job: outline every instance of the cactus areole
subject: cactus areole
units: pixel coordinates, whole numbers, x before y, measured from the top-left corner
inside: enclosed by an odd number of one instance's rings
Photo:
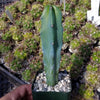
[[[60,52],[61,54],[62,43],[63,33],[62,20],[62,16],[61,12],[56,6],[52,5],[47,5],[45,8],[41,17],[41,21],[42,25],[41,26],[41,30],[40,34],[42,43],[43,57],[44,65],[44,69],[46,74],[47,84],[51,86],[55,86],[53,85],[57,84],[58,80],[58,75],[60,64],[61,55]]]

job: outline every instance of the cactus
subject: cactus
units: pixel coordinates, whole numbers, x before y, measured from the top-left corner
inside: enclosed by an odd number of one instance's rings
[[[41,17],[41,23],[42,23],[40,35],[41,37],[42,47],[43,53],[44,69],[46,74],[47,84],[51,86],[54,86],[58,81],[58,75],[60,64],[61,55],[60,55],[62,44],[63,33],[62,20],[62,15],[60,10],[55,6],[47,5],[45,8]]]

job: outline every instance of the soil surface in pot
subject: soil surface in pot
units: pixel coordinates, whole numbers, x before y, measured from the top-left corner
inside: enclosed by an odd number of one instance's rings
[[[36,78],[35,82],[34,83],[34,91],[43,91],[44,93],[44,91],[48,92],[46,91],[51,92],[49,91],[56,92],[71,92],[71,86],[70,75],[66,72],[68,71],[63,71],[65,72],[60,72],[59,75],[58,80],[58,84],[56,84],[53,88],[52,86],[48,86],[46,83],[46,76],[45,72],[43,72],[39,74],[38,75]]]

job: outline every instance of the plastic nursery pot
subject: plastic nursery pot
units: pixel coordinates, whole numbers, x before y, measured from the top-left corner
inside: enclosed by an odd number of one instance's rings
[[[34,85],[35,79],[32,85],[32,92],[33,100],[70,100],[70,92],[47,92],[37,91],[39,92],[35,91],[34,90]],[[38,75],[37,73],[36,77]]]

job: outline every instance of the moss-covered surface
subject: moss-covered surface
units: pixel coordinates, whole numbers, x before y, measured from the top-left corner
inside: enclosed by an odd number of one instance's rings
[[[95,97],[95,92],[93,91],[99,87],[100,87],[100,30],[97,29],[94,25],[89,22],[86,21],[86,13],[90,8],[90,1],[92,0],[66,0],[66,6],[65,10],[67,15],[63,15],[63,20],[62,18],[64,30],[63,35],[63,44],[68,44],[62,49],[61,56],[62,56],[60,70],[64,70],[65,69],[70,73],[71,77],[73,90],[72,91],[72,100],[93,100],[93,97]],[[52,2],[48,2],[47,0],[23,0],[15,2],[11,5],[5,7],[6,10],[9,10],[12,15],[14,20],[12,24],[12,21],[11,23],[9,17],[4,13],[1,15],[0,20],[0,57],[4,58],[5,64],[5,65],[11,69],[13,71],[17,72],[21,74],[23,79],[30,82],[34,79],[35,75],[38,70],[43,69],[43,65],[42,56],[43,56],[41,48],[40,33],[41,24],[40,17],[43,11],[44,6]],[[58,0],[55,0],[51,3],[53,3],[59,7],[62,11],[63,13],[63,5],[61,6],[60,7],[59,2],[55,2]],[[79,84],[79,86],[77,90],[78,91],[77,93],[75,89],[76,87],[75,82]]]

